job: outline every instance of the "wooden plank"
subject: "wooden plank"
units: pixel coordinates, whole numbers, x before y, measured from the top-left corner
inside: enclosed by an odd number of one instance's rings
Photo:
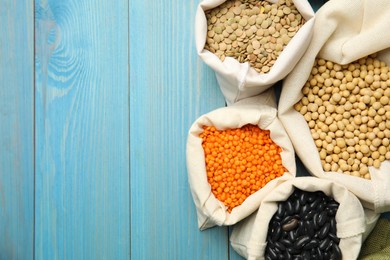
[[[198,231],[195,208],[189,189],[186,167],[185,149],[188,130],[193,122],[202,114],[224,105],[224,100],[216,82],[214,74],[197,56],[194,44],[194,20],[196,8],[199,1],[158,1],[146,0],[142,1],[130,0],[130,94],[131,178],[131,251],[132,259],[228,259],[228,240],[226,227],[219,227],[204,231]]]
[[[0,259],[32,259],[33,251],[34,205],[34,136],[33,128],[34,76],[33,68],[34,56],[33,41],[34,37],[33,30],[33,0],[2,0],[0,4],[0,103]]]
[[[36,12],[36,133],[36,208],[35,259],[130,259],[129,171],[129,128],[128,77],[128,2],[124,0],[115,1],[105,0],[87,0],[71,1],[37,0],[35,8]]]

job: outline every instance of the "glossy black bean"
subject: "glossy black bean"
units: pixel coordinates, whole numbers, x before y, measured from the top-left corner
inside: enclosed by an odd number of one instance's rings
[[[301,194],[299,196],[299,201],[301,205],[306,205],[308,197],[307,193],[305,192],[301,192]]]
[[[326,238],[322,240],[321,241],[319,244],[319,249],[322,251],[324,251],[329,245],[331,241],[329,238]]]
[[[295,241],[293,246],[294,248],[299,249],[303,248],[311,239],[309,236],[305,235],[298,237],[296,241]]]
[[[297,237],[302,236],[306,234],[306,232],[305,228],[303,224],[301,224],[297,227],[296,231],[296,235],[299,236]]]
[[[341,260],[342,258],[342,254],[340,249],[338,245],[334,244],[332,248],[333,259],[336,260]]]
[[[283,218],[285,213],[285,209],[283,203],[279,203],[278,208],[276,214],[276,216],[278,216],[282,218]]]
[[[316,259],[321,260],[323,258],[323,254],[321,250],[317,247],[318,248],[315,248],[317,256]]]
[[[308,193],[307,200],[308,203],[310,203],[314,201],[317,197],[315,193]]]
[[[285,238],[278,241],[283,244],[286,248],[290,247],[294,244],[293,243],[290,239]]]
[[[314,229],[318,230],[320,228],[318,220],[320,213],[316,212],[313,217],[313,223]]]
[[[272,260],[271,256],[269,254],[265,254],[265,260]]]
[[[298,226],[299,222],[300,221],[296,218],[293,218],[291,219],[286,223],[282,225],[282,227],[283,231],[284,231],[288,232],[293,230]]]
[[[285,259],[286,260],[292,260],[293,258],[291,254],[287,251],[285,251],[284,255],[283,255]]]
[[[326,201],[322,201],[317,207],[316,210],[317,212],[321,212],[324,211],[325,207],[327,206],[327,202]]]
[[[289,232],[288,233],[287,238],[291,241],[295,241],[296,237],[297,239],[297,234],[296,230],[294,230]]]
[[[301,206],[299,213],[300,215],[304,217],[310,209],[308,204]]]
[[[337,234],[331,233],[329,233],[328,236],[329,238],[337,244],[338,244],[340,240],[336,235]]]
[[[312,240],[311,240],[305,245],[304,245],[303,249],[305,250],[309,250],[315,248],[317,248],[319,244],[319,241],[315,239]]]
[[[309,207],[312,209],[316,209],[319,204],[321,203],[321,199],[319,198],[316,199],[312,202],[309,204]]]
[[[296,256],[294,256],[293,259],[296,260],[303,260],[302,256],[298,255]]]
[[[319,214],[318,219],[318,224],[321,228],[328,220],[327,212],[323,211]]]
[[[281,224],[276,224],[278,225],[275,225],[272,231],[271,235],[271,239],[272,241],[276,241],[280,239],[282,235],[282,229],[280,225]]]
[[[311,221],[304,221],[303,224],[304,225],[306,234],[310,237],[313,237],[315,233],[315,230],[314,229]]]
[[[286,215],[290,215],[294,214],[293,205],[292,201],[286,201],[285,209],[286,213]]]
[[[267,252],[266,252],[268,256],[272,259],[278,259],[278,254],[276,253],[276,249],[274,248],[268,248]]]
[[[324,224],[322,228],[321,228],[317,234],[318,234],[318,238],[321,240],[328,236],[330,228],[330,223],[325,223],[327,224]]]
[[[330,222],[330,232],[335,234],[337,230],[336,226],[336,222],[335,218],[331,218],[329,224]]]
[[[277,241],[276,243],[275,241],[275,248],[279,249],[281,251],[285,251],[286,249],[286,248],[281,242]]]
[[[315,210],[312,210],[308,211],[306,215],[304,215],[303,219],[306,220],[310,220],[312,219],[316,212]]]
[[[294,201],[293,204],[293,208],[294,214],[299,214],[300,212],[301,205],[300,204],[298,199]]]
[[[334,243],[331,239],[328,245],[324,250],[324,251],[328,252],[326,251],[330,251],[333,246]]]
[[[334,217],[336,215],[337,209],[335,208],[330,208],[327,212],[329,217]]]
[[[334,209],[338,209],[339,205],[339,203],[333,200],[332,202],[328,203],[328,205],[327,206],[331,209],[336,208]]]

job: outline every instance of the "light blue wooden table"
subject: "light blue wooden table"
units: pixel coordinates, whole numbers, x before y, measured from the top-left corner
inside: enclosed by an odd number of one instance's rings
[[[195,119],[202,114],[226,105],[213,73],[197,56],[194,44],[194,20],[196,8],[200,0],[175,1],[95,0],[0,0],[0,259],[237,259],[241,259],[229,246],[229,229],[224,226],[200,232],[197,227],[195,208],[189,191],[185,161],[185,147],[188,129]],[[312,2],[315,11],[323,2],[319,0]]]

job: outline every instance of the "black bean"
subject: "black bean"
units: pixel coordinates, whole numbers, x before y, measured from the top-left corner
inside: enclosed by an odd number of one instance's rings
[[[330,251],[333,246],[334,243],[331,239],[328,245],[325,249],[324,251]]]
[[[285,251],[284,256],[285,260],[292,260],[293,259],[291,254],[287,251]]]
[[[320,213],[317,220],[318,221],[318,225],[321,227],[328,221],[327,212],[324,211]]]
[[[277,213],[276,211],[276,216],[278,216],[282,218],[284,217],[285,209],[283,203],[279,203]]]
[[[266,255],[270,256],[271,259],[278,259],[278,254],[277,254],[275,249],[273,248],[268,248],[267,252],[268,254]]]
[[[319,214],[318,212],[314,214],[313,219],[313,225],[316,230],[320,228],[318,219],[319,219],[320,212]]]
[[[280,241],[284,246],[288,248],[292,246],[293,244],[293,239],[281,239]]]
[[[282,225],[282,228],[283,230],[289,232],[287,231],[291,231],[293,230],[298,226],[299,220],[295,218],[290,219],[289,221]]]
[[[287,251],[292,255],[300,254],[301,252],[301,250],[299,249],[293,248],[295,247],[289,247],[291,248],[287,248]]]
[[[326,201],[322,201],[317,207],[316,211],[321,212],[324,210],[327,205],[327,202]]]
[[[310,209],[308,204],[301,206],[299,214],[305,216],[308,212]]]
[[[341,250],[340,249],[338,245],[336,244],[334,244],[332,248],[333,258],[334,260],[338,260],[342,258]]]
[[[328,247],[331,241],[329,238],[326,238],[322,240],[319,244],[319,249],[323,251]]]
[[[295,214],[299,214],[300,212],[301,205],[300,204],[298,198],[297,200],[293,202],[293,210]]]
[[[275,247],[281,251],[285,251],[286,249],[286,248],[283,244],[283,243],[277,241],[276,243],[275,241]]]
[[[306,205],[308,196],[306,192],[301,192],[301,194],[299,196],[299,201],[301,205]]]
[[[296,260],[303,260],[302,256],[298,255],[296,257],[295,255],[293,259]]]
[[[336,235],[337,234],[331,233],[330,234],[329,232],[328,237],[332,240],[337,244],[338,244],[340,240]]]
[[[277,224],[272,231],[271,238],[272,241],[276,241],[279,240],[282,234],[282,229],[280,225],[281,224]]]
[[[316,250],[317,257],[316,258],[316,259],[321,260],[323,258],[323,254],[321,250],[317,247],[315,250]]]
[[[293,205],[294,204],[290,201],[287,201],[286,204],[285,208],[286,207],[285,211],[286,209],[286,214],[289,215],[290,215],[294,214]]]
[[[315,233],[315,231],[311,222],[312,221],[304,221],[303,224],[305,228],[306,234],[311,237],[313,237]]]
[[[331,253],[329,252],[324,252],[323,254],[323,258],[327,260],[331,259]]]
[[[272,260],[271,256],[268,254],[265,255],[265,260]]]
[[[296,230],[294,230],[289,232],[288,233],[287,238],[291,241],[295,241],[296,237],[297,239],[297,234]]]
[[[301,254],[303,259],[306,260],[311,260],[312,259],[311,256],[310,251],[305,251]]]
[[[319,243],[319,241],[315,239],[314,239],[310,241],[303,247],[304,250],[308,250],[318,247]]]
[[[318,234],[318,238],[322,240],[323,239],[327,236],[328,236],[330,228],[330,223],[326,223],[320,230],[317,234]]]
[[[302,236],[306,234],[306,231],[304,225],[301,223],[296,230],[296,235],[298,236]]]
[[[293,247],[297,249],[300,249],[304,247],[302,246],[304,246],[312,239],[309,236],[305,235],[298,237],[296,241],[294,243]]]
[[[312,202],[309,204],[309,207],[312,209],[316,209],[319,204],[320,204],[321,200],[322,199],[318,198],[316,199]]]
[[[331,218],[330,221],[330,232],[335,234],[337,230],[336,227],[336,222],[335,218]]]
[[[318,197],[313,193],[308,193],[307,200],[307,202],[311,203],[312,202]]]
[[[317,212],[315,210],[311,210],[304,216],[304,220],[311,220],[315,214]]]

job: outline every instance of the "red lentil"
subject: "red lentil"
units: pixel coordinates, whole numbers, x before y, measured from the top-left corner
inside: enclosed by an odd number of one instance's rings
[[[218,130],[213,126],[204,126],[204,132],[199,135],[203,140],[202,145],[205,155],[207,177],[213,193],[217,199],[224,203],[227,207],[230,213],[234,207],[242,204],[246,198],[263,187],[270,181],[283,175],[286,170],[283,166],[280,154],[282,149],[274,143],[270,137],[270,130],[261,130],[258,126],[252,125],[247,125],[236,129]]]

